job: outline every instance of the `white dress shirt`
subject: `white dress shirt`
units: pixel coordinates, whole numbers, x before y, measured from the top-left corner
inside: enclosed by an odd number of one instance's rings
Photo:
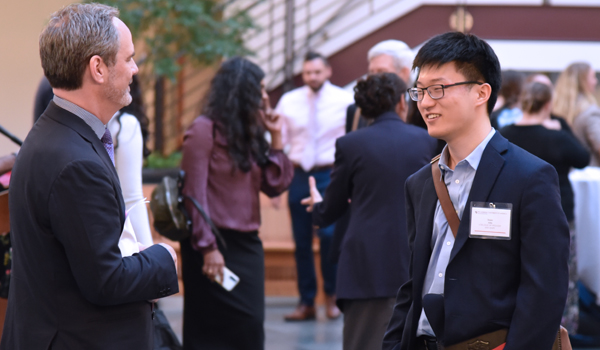
[[[293,90],[283,95],[275,109],[284,119],[282,132],[283,142],[288,153],[288,157],[294,164],[301,164],[305,171],[309,171],[311,167],[332,165],[334,161],[336,139],[345,134],[346,107],[354,102],[352,94],[326,81],[316,94],[308,85]],[[314,145],[314,150],[309,150],[314,156],[314,161],[307,162],[304,153],[309,143]],[[316,120],[311,120],[311,102],[316,99]]]
[[[143,140],[141,132],[141,128],[137,119],[132,115],[125,113],[120,117],[120,125],[116,117],[112,118],[107,125],[111,133],[115,149],[115,165],[121,186],[123,198],[126,206],[128,220],[130,220],[133,231],[134,238],[145,246],[149,246],[153,244],[146,205],[145,203],[138,203],[143,200],[142,181],[143,147]],[[123,233],[122,239],[127,239],[129,234],[127,224]]]

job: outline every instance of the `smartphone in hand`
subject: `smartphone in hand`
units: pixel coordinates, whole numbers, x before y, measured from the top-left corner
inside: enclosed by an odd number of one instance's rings
[[[233,290],[235,286],[239,283],[239,277],[226,267],[223,267],[223,278],[222,282],[219,275],[217,275],[216,280],[216,282],[220,284],[225,290],[229,291]]]

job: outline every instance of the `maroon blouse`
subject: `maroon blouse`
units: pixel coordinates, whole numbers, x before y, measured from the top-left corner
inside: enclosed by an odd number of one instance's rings
[[[184,138],[181,167],[186,173],[185,186],[182,193],[193,197],[197,200],[217,227],[246,232],[259,230],[260,220],[259,190],[271,197],[278,196],[289,187],[293,176],[293,164],[281,150],[270,150],[268,156],[269,162],[262,168],[253,162],[251,170],[245,173],[237,169],[232,173],[232,161],[226,147],[226,139],[214,126],[214,122],[206,117],[200,115],[185,134]],[[185,206],[192,218],[193,226],[191,241],[193,247],[204,254],[217,248],[216,240],[208,225],[192,204],[187,201]]]

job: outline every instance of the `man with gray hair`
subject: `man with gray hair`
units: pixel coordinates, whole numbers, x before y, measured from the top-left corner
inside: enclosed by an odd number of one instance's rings
[[[370,49],[367,55],[368,63],[368,75],[383,73],[396,73],[409,87],[411,82],[411,68],[414,57],[414,54],[408,45],[402,41],[396,40],[385,40],[377,44]],[[354,131],[368,125],[365,119],[361,115],[355,104],[351,104],[347,109],[346,128],[346,132]]]
[[[369,66],[368,70],[369,74],[386,73],[396,73],[405,83],[410,84],[410,77],[412,62],[413,64],[414,54],[408,45],[402,41],[396,40],[386,40],[377,44],[370,49],[367,56],[369,62]]]
[[[116,8],[96,4],[73,4],[54,13],[39,39],[41,61],[44,72],[56,96],[30,132],[21,149],[14,166],[9,198],[13,259],[11,285],[5,325],[0,350],[71,349],[151,349],[153,344],[153,304],[148,301],[178,292],[175,251],[167,245],[141,247],[142,252],[123,258],[118,246],[126,215],[118,178],[114,167],[112,138],[105,125],[118,110],[131,102],[129,86],[138,69],[133,59],[134,48],[130,31],[118,17]]]

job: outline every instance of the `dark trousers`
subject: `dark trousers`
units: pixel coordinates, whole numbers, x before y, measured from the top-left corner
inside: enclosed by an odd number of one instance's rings
[[[323,195],[330,181],[330,170],[326,170],[306,172],[300,168],[296,168],[293,180],[290,186],[288,199],[291,217],[293,234],[296,246],[295,253],[298,281],[298,287],[302,304],[312,306],[317,292],[316,278],[313,253],[312,249],[313,235],[312,214],[307,212],[305,206],[300,204],[301,200],[310,196],[308,184],[309,175],[315,177],[319,192]],[[327,295],[335,294],[337,264],[330,263],[328,257],[334,230],[334,225],[317,230],[317,234],[320,240],[321,271],[324,279],[324,290]]]
[[[396,298],[393,297],[389,298],[357,299],[346,299],[340,300],[343,304],[344,321],[343,336],[343,350],[381,349],[383,338],[393,311]]]

